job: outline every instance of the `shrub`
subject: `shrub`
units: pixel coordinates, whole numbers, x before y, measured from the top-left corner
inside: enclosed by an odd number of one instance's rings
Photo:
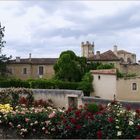
[[[91,105],[87,105],[78,109],[74,109],[70,108],[63,113],[59,113],[57,114],[51,119],[47,129],[48,129],[52,136],[52,138],[63,139],[115,139],[135,139],[139,138],[140,134],[140,124],[139,126],[140,120],[140,110],[132,111],[134,110],[125,110],[121,105],[119,102],[114,101],[111,103],[106,107],[101,109],[101,107],[97,105],[93,104]],[[90,109],[92,111],[89,111],[89,107]],[[93,109],[97,109],[96,111]]]
[[[30,86],[29,82],[28,81],[24,81],[19,79],[7,79],[9,80],[4,80],[0,81],[0,87],[6,88],[7,87],[22,87],[29,88]]]
[[[87,110],[90,112],[94,113],[99,111],[99,107],[96,103],[92,103],[87,105]]]
[[[83,91],[84,92],[84,96],[90,96],[90,94],[93,90],[93,87],[92,82],[93,78],[91,74],[92,73],[86,73],[82,79],[82,80],[79,84],[78,88],[76,89],[79,89]]]

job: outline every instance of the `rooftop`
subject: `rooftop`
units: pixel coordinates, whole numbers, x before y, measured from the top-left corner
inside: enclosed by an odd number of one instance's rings
[[[48,65],[55,64],[58,58],[28,58],[22,59],[18,58],[18,62],[15,58],[15,60],[10,60],[10,62],[8,63],[13,64],[47,64]]]
[[[88,58],[88,60],[102,61],[120,61],[120,59],[115,55],[113,51],[109,50],[105,52],[100,54],[97,54],[92,57]]]

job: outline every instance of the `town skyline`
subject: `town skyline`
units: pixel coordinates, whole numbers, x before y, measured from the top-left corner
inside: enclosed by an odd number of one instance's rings
[[[4,39],[7,43],[5,44],[5,48],[3,48],[3,53],[8,55],[12,55],[14,57],[19,56],[23,58],[27,58],[31,52],[32,57],[47,57],[45,58],[59,57],[61,52],[67,50],[71,50],[75,52],[78,56],[81,56],[81,42],[94,42],[95,46],[95,52],[100,51],[102,52],[113,49],[113,45],[117,45],[119,50],[123,49],[132,53],[136,53],[137,57],[137,61],[140,60],[139,50],[140,42],[139,40],[140,36],[140,22],[139,18],[140,8],[140,1],[131,2],[133,1],[98,1],[54,1],[56,2],[48,1],[8,1],[1,1],[0,4],[0,21],[2,26],[5,26],[5,35]]]

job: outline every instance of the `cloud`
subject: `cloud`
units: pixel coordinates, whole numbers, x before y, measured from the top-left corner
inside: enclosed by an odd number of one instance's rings
[[[129,2],[125,1],[121,2],[113,1],[115,2],[109,1],[70,1],[11,1],[6,2],[0,1],[0,13],[2,13],[0,17],[2,25],[6,26],[5,39],[7,42],[6,46],[3,51],[8,54],[12,54],[14,58],[15,56],[28,57],[29,52],[35,57],[58,57],[61,52],[65,50],[70,49],[74,51],[77,55],[81,55],[81,50],[80,46],[81,42],[87,40],[91,42],[95,41],[95,51],[99,50],[102,52],[112,48],[114,44],[118,45],[120,49],[125,49],[129,51],[137,52],[140,45],[139,39],[140,37],[140,22],[139,18],[140,12],[140,2]],[[137,57],[140,58],[140,56]]]

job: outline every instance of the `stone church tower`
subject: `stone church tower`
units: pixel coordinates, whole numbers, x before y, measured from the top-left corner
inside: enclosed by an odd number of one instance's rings
[[[95,56],[94,55],[94,41],[92,44],[87,41],[85,42],[87,43],[82,42],[81,45],[82,52],[82,56],[87,58]]]

